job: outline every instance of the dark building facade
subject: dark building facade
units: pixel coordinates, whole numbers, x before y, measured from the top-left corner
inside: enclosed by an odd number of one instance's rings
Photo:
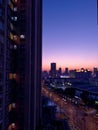
[[[88,70],[86,70],[82,68],[81,69],[81,70],[75,72],[75,78],[80,79],[90,79],[91,77],[92,72]]]
[[[0,74],[0,126],[0,130],[36,130],[40,129],[41,119],[40,107],[41,99],[41,67],[42,41],[41,42],[42,35],[41,37],[42,31],[42,4],[41,0],[5,0],[7,1],[0,0]]]
[[[51,63],[50,74],[51,77],[54,78],[56,77],[57,73],[56,67],[56,63]]]
[[[9,48],[9,44],[6,42],[8,42],[7,39],[7,28],[6,30],[7,24],[7,10],[6,1],[0,0],[0,128],[1,130],[5,130],[8,129],[9,122],[9,118],[8,105],[10,104],[10,100],[9,95],[10,88],[9,84],[10,84],[9,78],[10,66],[10,62],[9,58],[10,58]]]
[[[68,75],[69,73],[69,72],[68,68],[65,68],[65,74]]]

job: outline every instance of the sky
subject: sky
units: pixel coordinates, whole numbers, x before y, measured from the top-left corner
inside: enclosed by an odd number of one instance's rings
[[[55,62],[57,65],[57,70],[60,66],[63,69],[67,67],[70,69],[77,69],[82,68],[82,67],[91,69],[94,67],[98,67],[98,34],[97,15],[97,5],[96,0],[43,0],[43,14],[42,31],[42,69],[45,70],[49,70],[50,68],[50,63]]]

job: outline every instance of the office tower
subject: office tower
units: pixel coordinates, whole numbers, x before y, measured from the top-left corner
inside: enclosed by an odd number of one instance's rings
[[[56,63],[51,63],[51,71],[56,72]]]
[[[50,74],[52,78],[55,78],[57,73],[56,68],[56,63],[51,63]]]
[[[35,130],[40,129],[40,120],[41,116],[40,112],[41,88],[41,51],[42,47],[41,42],[41,28],[42,24],[41,21],[42,17],[41,0],[8,0],[4,1],[0,1],[0,14],[1,12],[0,21],[0,43],[1,41],[0,48],[0,71],[1,75],[0,80],[1,84],[0,89],[1,93],[0,94],[0,109],[1,113],[0,120],[0,129],[3,130]]]

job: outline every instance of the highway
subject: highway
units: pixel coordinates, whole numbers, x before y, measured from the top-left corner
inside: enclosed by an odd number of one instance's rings
[[[47,87],[43,85],[42,90],[42,95],[43,95],[51,99],[55,104],[61,108],[65,115],[67,120],[68,120],[70,127],[73,130],[98,130],[98,116],[96,114],[96,110],[92,108],[90,108],[83,106],[79,105],[77,101],[74,100],[73,102],[72,99],[67,97],[62,97],[52,90]]]

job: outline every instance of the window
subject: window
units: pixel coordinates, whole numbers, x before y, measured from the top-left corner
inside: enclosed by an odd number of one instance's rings
[[[10,39],[14,41],[19,41],[19,37],[17,35],[13,35],[10,31]]]
[[[17,0],[11,0],[15,3],[17,3]]]
[[[17,7],[14,7],[13,10],[14,11],[16,12],[17,11]]]
[[[15,74],[11,73],[9,75],[9,79],[16,79],[16,76],[18,76],[14,73]]]
[[[20,35],[20,38],[23,39],[25,38],[25,35]]]
[[[16,103],[11,103],[13,104],[9,104],[8,108],[9,112],[13,109],[16,108]]]
[[[14,45],[14,49],[17,49],[17,45]]]
[[[18,17],[17,19],[17,16],[15,16],[13,17],[10,18],[14,21],[17,21]]]

